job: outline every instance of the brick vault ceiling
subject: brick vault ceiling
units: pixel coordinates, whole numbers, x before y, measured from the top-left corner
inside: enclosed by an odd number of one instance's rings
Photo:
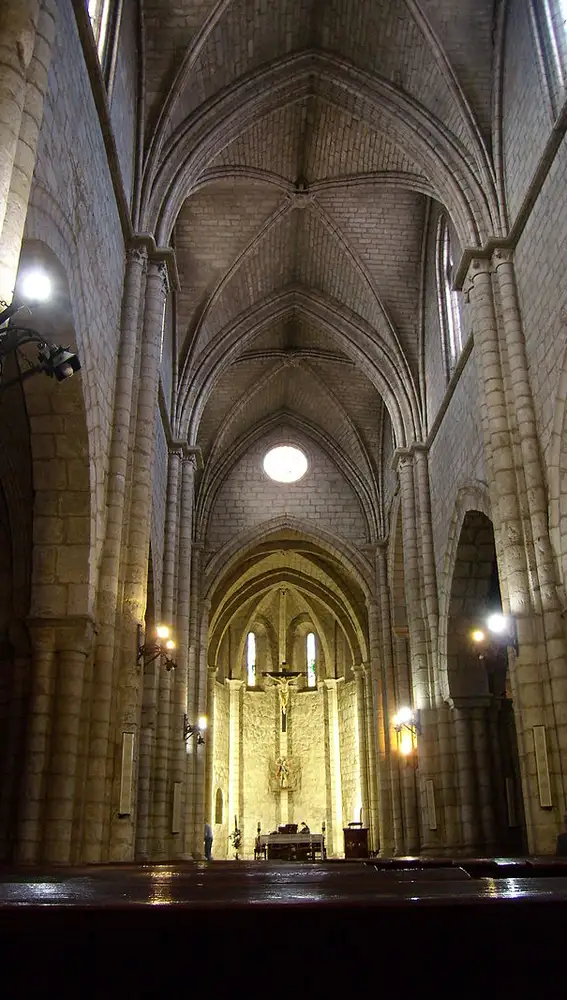
[[[262,74],[257,93],[263,97],[285,65],[307,53],[322,54],[327,62],[277,96],[240,121],[224,119],[209,153],[195,166],[170,237],[176,249],[180,286],[176,299],[176,328],[181,386],[177,423],[213,462],[279,414],[314,430],[351,460],[374,492],[377,488],[385,416],[379,380],[368,378],[367,365],[345,347],[344,329],[362,330],[389,359],[418,414],[423,411],[421,303],[424,229],[437,187],[408,132],[408,141],[376,104],[371,121],[362,106],[366,86],[376,83],[405,98],[452,136],[473,174],[480,177],[482,150],[489,145],[492,61],[493,0],[144,0],[145,44],[146,184],[149,191],[169,153],[190,159],[203,139],[202,119],[213,133],[215,109],[253,74]],[[340,66],[357,75],[359,93],[351,86],[348,95],[326,67]]]

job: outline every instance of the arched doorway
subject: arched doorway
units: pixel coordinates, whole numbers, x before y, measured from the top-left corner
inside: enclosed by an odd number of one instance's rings
[[[447,675],[452,715],[456,770],[454,777],[458,797],[463,851],[469,853],[512,854],[525,852],[525,831],[514,715],[509,683],[509,659],[506,644],[490,641],[486,623],[490,614],[503,611],[493,527],[487,515],[477,510],[469,510],[465,515],[460,532],[451,584],[447,630]],[[474,640],[475,633],[486,637],[478,642]]]
[[[214,815],[215,857],[232,856],[229,838],[236,825],[243,835],[240,856],[253,857],[256,834],[305,823],[313,833],[325,833],[328,854],[338,856],[343,854],[343,827],[350,822],[369,822],[364,705],[360,705],[355,670],[367,656],[365,602],[358,583],[350,578],[338,559],[302,539],[281,534],[245,552],[213,592],[208,665],[216,667],[211,728],[207,739],[208,766],[207,815]],[[210,808],[221,792],[224,805],[221,824],[216,822],[220,811]]]

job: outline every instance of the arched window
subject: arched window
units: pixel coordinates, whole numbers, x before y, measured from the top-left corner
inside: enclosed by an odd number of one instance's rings
[[[249,632],[247,638],[246,655],[247,677],[247,687],[254,687],[256,684],[256,638],[254,632]]]
[[[555,105],[555,112],[559,110],[567,79],[567,0],[543,0],[541,6],[532,3],[532,10],[536,18],[536,29],[540,36],[540,43],[544,51],[544,59],[548,64],[545,68]]]
[[[316,641],[314,632],[309,632],[306,637],[307,674],[307,684],[309,688],[316,688]]]
[[[439,314],[448,376],[452,374],[462,349],[462,336],[459,297],[457,292],[453,288],[453,261],[448,223],[446,217],[440,216],[437,234],[437,286]]]
[[[122,9],[122,0],[88,0],[88,12],[94,36],[100,63],[107,88],[109,88],[112,80],[116,51],[117,40]]]

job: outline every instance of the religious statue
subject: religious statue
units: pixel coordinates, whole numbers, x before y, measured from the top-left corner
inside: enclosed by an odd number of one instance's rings
[[[286,757],[280,757],[276,759],[277,771],[277,776],[280,784],[282,788],[286,786],[289,773],[288,763]]]
[[[277,793],[285,791],[296,791],[300,785],[300,778],[301,770],[299,762],[292,758],[281,756],[269,762],[269,772],[270,788],[273,793]]]
[[[277,687],[280,701],[281,710],[284,715],[287,714],[287,708],[289,700],[291,678],[272,676],[272,680]]]

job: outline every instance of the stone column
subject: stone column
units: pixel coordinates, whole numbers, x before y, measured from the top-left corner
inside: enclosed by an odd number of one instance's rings
[[[494,303],[490,264],[485,260],[473,259],[467,278],[468,294],[472,309],[475,341],[475,360],[479,376],[483,403],[483,428],[485,452],[492,469],[492,492],[494,513],[501,542],[500,555],[510,611],[516,620],[519,645],[519,653],[510,667],[513,690],[529,849],[537,854],[553,850],[557,825],[556,817],[540,807],[532,727],[549,721],[548,707],[553,699],[550,686],[541,675],[542,650],[538,638],[532,600],[516,474],[516,465],[510,437],[506,396],[501,364],[498,328]]]
[[[119,755],[123,732],[139,734],[141,705],[141,672],[136,659],[138,626],[144,621],[147,596],[147,582],[152,496],[152,476],[154,459],[156,412],[163,317],[168,286],[166,266],[163,262],[155,260],[148,263],[141,351],[141,362],[133,456],[134,473],[133,477],[128,536],[128,556],[124,577],[124,594],[122,608],[122,651],[118,689],[120,693],[117,720],[115,751]],[[113,819],[111,825],[111,860],[120,861],[131,860],[133,854],[136,805],[128,816],[119,817],[117,807],[119,792],[119,775],[114,782],[113,806]],[[137,767],[138,749],[135,745],[135,772]]]
[[[241,679],[230,679],[226,681],[229,690],[229,777],[228,800],[228,827],[229,835],[234,829],[235,816],[240,823],[239,811],[240,807],[240,748],[241,726],[241,707],[243,683]],[[229,845],[228,856],[232,857],[233,852]]]
[[[44,845],[43,856],[47,862],[69,863],[76,859],[72,857],[73,822],[77,796],[77,767],[81,734],[80,730],[86,662],[92,647],[93,623],[88,619],[74,621],[71,619],[55,626],[55,641],[57,669],[48,774],[46,788],[46,804],[44,826]]]
[[[384,740],[385,767],[387,771],[386,786],[389,792],[389,804],[391,811],[391,828],[385,829],[383,847],[381,842],[381,854],[401,853],[403,849],[403,835],[400,782],[398,763],[397,744],[392,726],[392,716],[395,711],[395,688],[390,597],[388,585],[386,551],[386,542],[379,542],[376,551],[376,581],[379,604],[378,608],[369,607],[369,614],[379,615],[379,633],[381,637],[381,655],[384,681],[383,688]],[[383,823],[382,814],[379,822]]]
[[[214,761],[213,757],[214,745],[215,716],[214,703],[216,676],[216,667],[208,668],[207,677],[207,693],[206,708],[208,723],[205,740],[206,747],[205,754],[205,798],[204,817],[206,821],[213,825],[214,821],[213,780],[213,767]]]
[[[158,693],[156,739],[152,785],[153,797],[153,843],[152,858],[157,861],[164,860],[169,854],[168,848],[171,836],[171,828],[173,787],[169,772],[170,744],[172,707],[173,672],[162,667],[158,674]],[[174,587],[179,525],[179,493],[182,451],[178,448],[170,451],[169,457],[163,563],[162,612],[163,623],[171,627],[174,615]]]
[[[0,231],[3,230],[8,203],[27,92],[28,74],[36,43],[36,33],[40,11],[40,0],[4,0],[0,9],[0,147],[2,154],[0,161]],[[10,302],[12,298],[14,276],[12,268],[5,266],[2,253],[0,272],[0,299]],[[8,249],[11,255],[13,248]],[[22,232],[19,236],[20,244]]]
[[[431,691],[428,662],[426,633],[422,610],[417,512],[415,498],[414,473],[414,460],[410,452],[399,449],[396,454],[396,459],[400,485],[402,517],[404,568],[404,577],[408,622],[414,707],[418,711],[429,707],[431,703]]]
[[[337,680],[328,678],[323,681],[326,694],[327,722],[329,753],[330,787],[330,821],[331,829],[328,834],[330,853],[335,856],[342,855],[344,851],[342,798],[342,790],[340,760],[340,746],[338,716],[338,703]]]
[[[25,864],[38,862],[41,857],[42,830],[45,795],[45,787],[51,741],[55,684],[55,647],[53,631],[48,620],[44,622],[36,620],[29,623],[32,648],[32,689],[28,722],[25,768],[21,802],[17,857],[19,861]]]
[[[428,638],[432,701],[438,704],[441,698],[438,671],[438,598],[432,524],[428,454],[426,446],[416,442],[412,449],[414,456],[416,493],[418,500],[419,526],[419,534],[421,550],[421,560],[423,571],[423,593],[427,619]]]
[[[44,99],[47,89],[48,73],[55,33],[55,22],[57,11],[55,0],[43,0],[39,11],[33,44],[33,52],[26,74],[25,92],[16,147],[12,164],[9,188],[3,221],[0,225],[0,299],[10,300],[14,286],[24,229],[37,151],[38,138],[43,116]],[[0,137],[3,163],[0,167],[0,187],[4,184],[4,170],[8,171],[9,163],[4,160],[7,150],[3,143],[3,133],[6,91],[4,87],[6,70],[4,44],[9,44],[9,39],[3,39],[4,22],[10,7],[17,6],[31,13],[29,28],[30,34],[33,27],[33,16],[39,4],[16,0],[16,4],[3,2],[3,12],[0,16]],[[16,108],[12,106],[9,116],[15,128],[17,117]],[[21,51],[24,62],[27,56],[25,47]],[[18,68],[18,75],[24,68],[21,64]],[[13,62],[9,71],[13,74],[14,67]],[[12,101],[17,96],[12,92]]]
[[[380,649],[380,625],[378,607],[375,602],[369,602],[368,613],[371,661],[365,670],[365,681],[367,692],[367,711],[368,745],[371,766],[369,771],[372,793],[370,797],[374,821],[374,849],[379,848],[381,856],[393,854],[392,809],[391,794],[390,753],[387,710],[386,655]]]
[[[107,792],[107,763],[111,721],[117,605],[119,587],[121,555],[127,531],[124,522],[129,431],[132,412],[132,403],[142,285],[147,258],[146,250],[136,248],[127,252],[121,320],[121,337],[115,390],[114,419],[108,474],[106,531],[99,575],[97,615],[97,634],[91,706],[90,739],[85,797],[86,801],[83,854],[85,861],[94,862],[102,860],[104,853],[103,834],[106,812],[109,807]]]
[[[139,747],[138,788],[138,806],[136,830],[135,856],[137,861],[149,861],[152,855],[151,825],[152,775],[153,753],[157,723],[157,700],[159,664],[155,661],[144,665],[143,689]]]
[[[473,854],[479,850],[480,842],[480,831],[477,800],[475,792],[474,773],[474,756],[471,717],[469,711],[465,709],[455,709],[455,718],[456,750],[463,848],[465,854]]]
[[[473,745],[476,773],[480,824],[482,835],[484,852],[489,853],[496,848],[496,829],[494,809],[492,794],[492,778],[491,773],[487,708],[483,706],[472,709],[472,727]]]
[[[196,747],[194,774],[195,778],[194,793],[194,853],[200,854],[203,850],[204,822],[205,818],[205,768],[206,756],[203,747]],[[198,721],[199,716],[206,714],[208,710],[207,699],[207,684],[209,671],[207,670],[208,636],[210,605],[210,601],[203,601],[199,655],[197,694],[194,711],[195,715],[194,722]]]
[[[550,685],[553,732],[553,743],[557,742],[556,759],[556,822],[561,823],[567,790],[566,771],[564,762],[567,758],[567,726],[564,721],[567,716],[567,654],[562,604],[558,592],[558,581],[548,525],[549,508],[538,432],[526,354],[526,348],[517,291],[514,267],[510,252],[499,250],[493,256],[495,280],[499,295],[503,329],[507,352],[511,397],[518,425],[519,439],[536,566],[547,659],[547,680]]]
[[[178,640],[178,649],[176,655],[177,667],[174,678],[172,722],[173,766],[173,783],[181,783],[181,828],[178,840],[174,845],[173,858],[186,857],[187,789],[188,765],[187,750],[183,734],[184,719],[188,711],[188,664],[189,626],[191,591],[191,567],[195,461],[192,455],[184,453],[182,464],[182,475],[179,526],[179,556],[178,567],[176,632]]]
[[[366,703],[364,677],[364,670],[361,664],[353,667],[356,689],[356,722],[358,737],[359,759],[359,778],[362,813],[364,825],[369,827],[370,848],[374,849],[374,843],[378,838],[376,810],[376,796],[373,787],[370,791],[370,774],[371,768],[367,735]]]

